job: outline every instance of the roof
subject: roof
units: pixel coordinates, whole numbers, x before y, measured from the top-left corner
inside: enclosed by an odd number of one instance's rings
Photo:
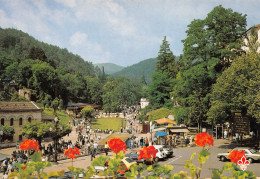
[[[0,112],[19,112],[36,111],[42,111],[42,109],[38,106],[37,105],[37,104],[32,101],[30,102],[7,102],[1,101],[0,104]]]
[[[246,34],[254,27],[257,29],[260,29],[260,24],[256,25],[255,25],[251,27],[244,33],[243,34],[242,36]]]
[[[131,134],[112,134],[110,135],[106,138],[102,140],[97,144],[100,145],[106,145],[104,144],[110,140],[110,139],[119,138],[123,141],[125,142],[130,136],[131,138]]]
[[[175,128],[176,129],[171,129],[169,130],[173,133],[180,133],[178,132],[183,133],[181,132],[185,133],[189,133],[190,131],[188,129],[184,128],[179,129]]]
[[[165,131],[167,129],[164,127],[160,128],[158,128],[151,130],[154,132],[161,131]]]
[[[98,108],[101,106],[93,104],[81,103],[74,103],[69,105],[68,104],[67,109],[74,109],[83,108],[87,106],[90,106],[94,108]]]
[[[44,114],[42,114],[42,120],[45,121],[54,121],[54,118],[56,117]]]
[[[155,122],[157,122],[159,124],[172,124],[176,125],[177,123],[174,121],[170,119],[166,118],[162,118],[162,119],[155,120]]]

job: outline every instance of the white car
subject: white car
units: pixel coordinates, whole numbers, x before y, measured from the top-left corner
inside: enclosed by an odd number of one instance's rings
[[[156,153],[156,156],[155,161],[162,160],[166,158],[167,157],[166,153],[165,153],[162,145],[154,145],[155,149],[159,152]]]
[[[254,149],[246,147],[239,147],[232,149],[235,150],[240,150],[238,151],[244,150],[245,152],[245,156],[246,156],[248,161],[251,163],[253,163],[255,161],[260,160],[260,152],[259,152]],[[229,153],[218,153],[217,156],[221,161],[225,161],[230,158],[228,158]]]

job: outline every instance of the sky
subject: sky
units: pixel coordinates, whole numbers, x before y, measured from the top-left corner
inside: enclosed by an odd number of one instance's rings
[[[241,13],[242,15],[247,14],[247,28],[260,23],[260,0],[0,0],[0,28],[14,28],[27,33],[40,41],[67,49],[71,52],[81,56],[84,60],[94,63],[114,63],[126,67],[146,59],[157,57],[164,35],[170,44],[170,48],[176,56],[182,54],[183,45],[181,41],[186,38],[187,25],[189,25],[193,19],[204,19],[211,10],[216,6],[221,5],[225,8],[230,8],[234,11]]]

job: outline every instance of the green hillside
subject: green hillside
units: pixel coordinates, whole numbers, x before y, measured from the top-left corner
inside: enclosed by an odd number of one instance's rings
[[[30,36],[26,33],[22,32],[22,31],[10,28],[4,29],[0,28],[0,56],[8,56],[9,58],[22,60],[29,59],[38,59],[50,63],[52,66],[61,68],[62,67],[66,68],[66,71],[72,73],[76,73],[80,72],[84,75],[95,76],[94,68],[93,64],[89,62],[84,61],[80,56],[72,54],[66,49],[62,49],[56,46],[41,42]]]
[[[130,78],[132,78],[141,79],[143,75],[144,74],[146,82],[149,83],[151,82],[151,76],[155,71],[157,59],[155,58],[149,58],[151,59],[147,59],[140,62],[131,66],[125,68],[120,71],[113,74],[111,75],[116,76],[124,76]]]
[[[111,63],[99,63],[94,65],[97,66],[102,70],[102,67],[104,67],[104,72],[107,74],[112,74],[122,70],[124,67],[125,69],[125,67]]]

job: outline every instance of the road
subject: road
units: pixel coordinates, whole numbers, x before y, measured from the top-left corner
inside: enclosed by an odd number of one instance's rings
[[[234,148],[234,145],[226,144],[222,142],[218,143],[213,146],[214,147],[209,147],[209,152],[211,153],[210,157],[206,160],[206,162],[202,167],[201,178],[211,178],[212,176],[212,170],[215,169],[221,169],[225,163],[226,162],[222,162],[217,158],[217,154],[221,152],[226,152]],[[195,152],[198,153],[202,150],[201,149],[200,147],[187,147],[181,148],[182,147],[173,149],[174,151],[174,157],[168,159],[164,161],[162,161],[158,162],[162,165],[166,165],[166,164],[175,166],[172,172],[172,173],[176,173],[182,171],[188,171],[190,170],[184,168],[185,162],[186,164],[185,160],[190,160],[190,156]],[[258,161],[257,163],[253,163],[248,166],[247,170],[253,171],[257,177],[260,177],[260,162]],[[199,162],[197,161],[197,157],[194,157],[193,162],[197,167],[199,166]]]

